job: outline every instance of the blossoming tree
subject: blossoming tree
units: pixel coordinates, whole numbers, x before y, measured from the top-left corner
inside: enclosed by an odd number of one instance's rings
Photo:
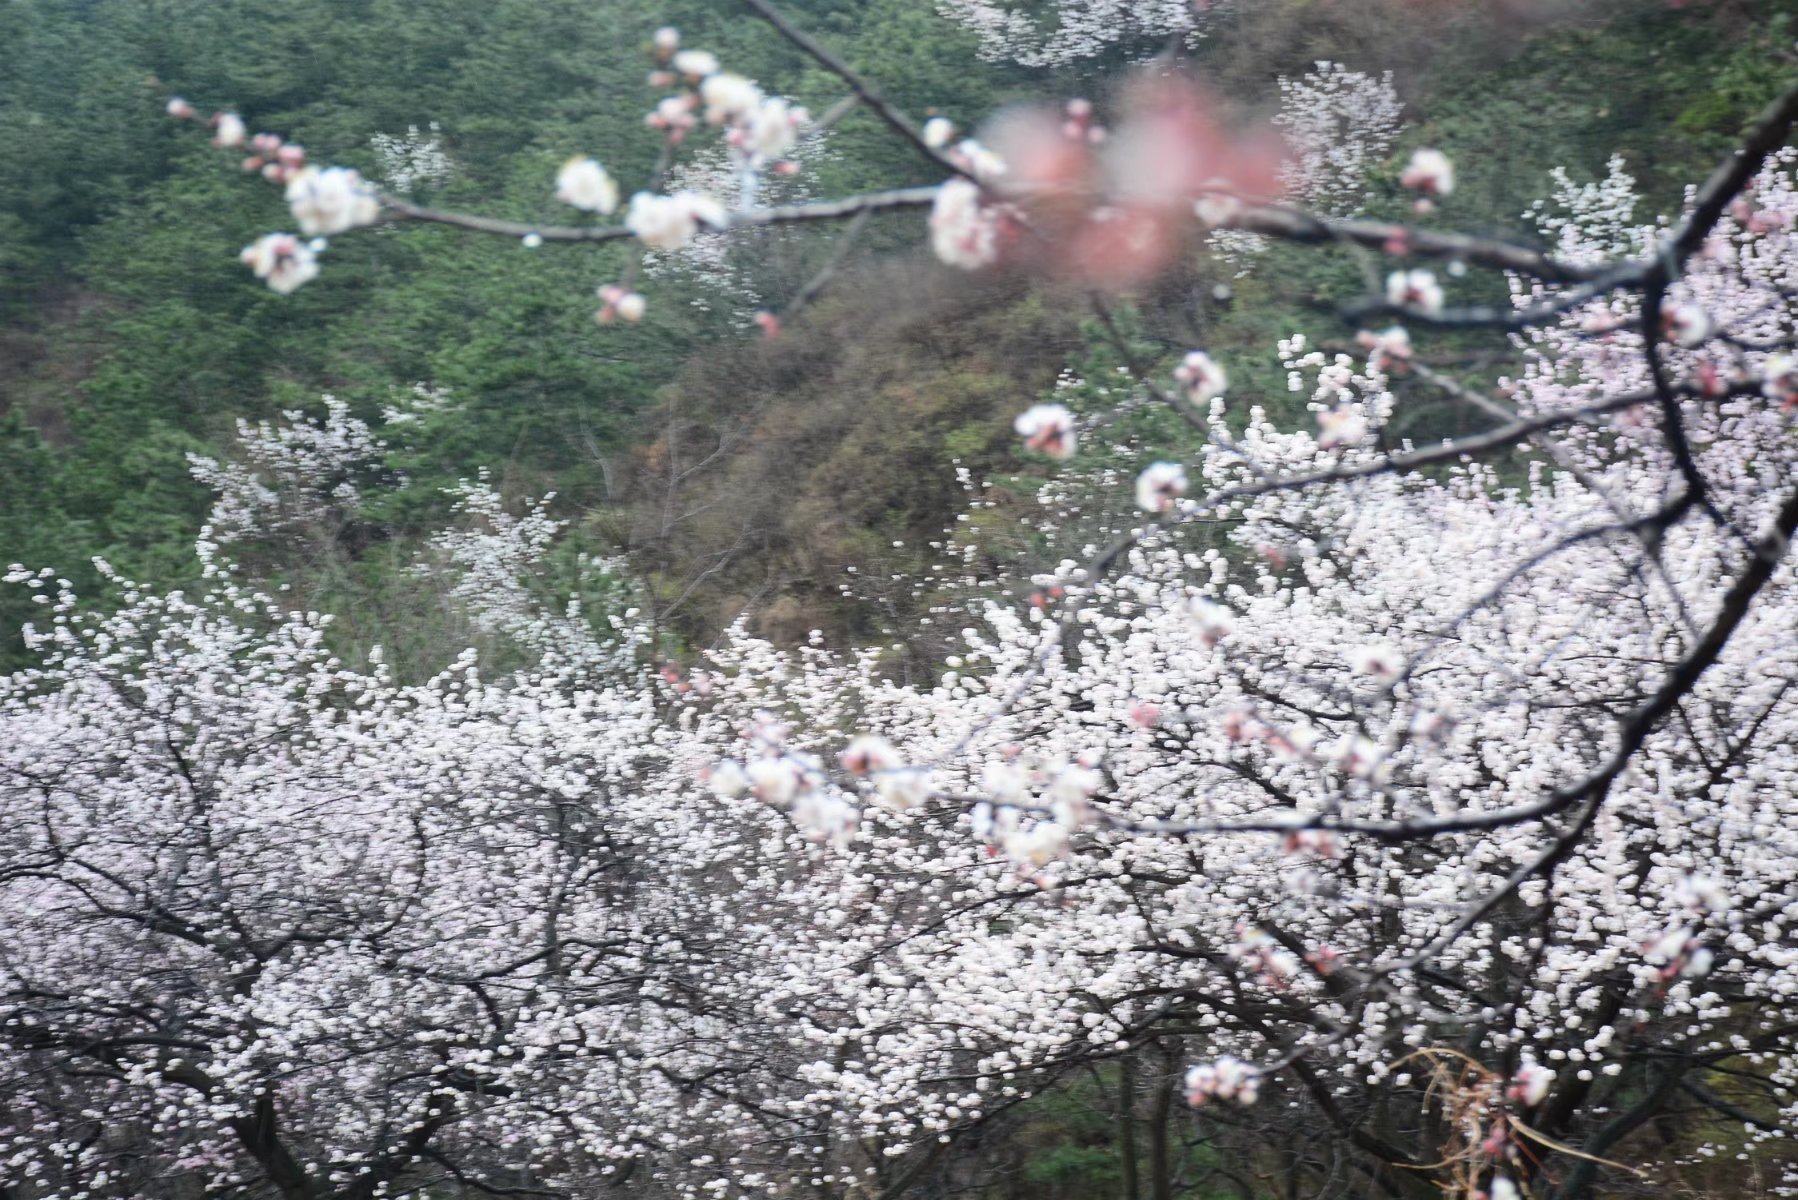
[[[118,615],[79,618],[50,575],[13,571],[46,597],[45,666],[3,684],[0,1037],[9,1083],[0,1131],[24,1195],[378,1196],[430,1189],[576,1196],[614,1179],[651,1194],[900,1196],[1008,1110],[1081,1067],[1113,1064],[1121,1136],[1142,1126],[1155,1196],[1176,1194],[1180,1138],[1228,1150],[1238,1191],[1387,1196],[1665,1194],[1689,1157],[1753,1157],[1777,1195],[1798,1189],[1798,1169],[1770,1146],[1798,1121],[1798,955],[1792,936],[1798,644],[1792,635],[1798,245],[1789,90],[1669,221],[1641,223],[1624,180],[1564,193],[1539,216],[1551,250],[1282,204],[1275,144],[1219,127],[1196,88],[1166,71],[1125,92],[1114,115],[1082,102],[998,119],[978,142],[912,119],[763,0],[748,2],[948,177],[943,183],[772,208],[657,187],[678,149],[712,125],[744,180],[780,168],[810,117],[665,30],[653,48],[665,153],[619,225],[527,226],[416,206],[221,113],[214,138],[285,189],[298,229],[247,247],[245,263],[278,292],[315,283],[322,240],[383,220],[430,221],[534,242],[614,240],[671,252],[710,232],[927,208],[930,246],[954,270],[1038,269],[1087,288],[1132,377],[1112,408],[1043,402],[1016,418],[1024,448],[1070,464],[1043,502],[1060,565],[1019,578],[975,578],[936,614],[967,622],[936,681],[903,687],[881,677],[877,655],[776,649],[737,629],[692,668],[648,668],[631,611],[600,638],[579,614],[537,614],[502,585],[547,538],[544,514],[508,523],[476,485],[491,535],[449,540],[537,665],[495,680],[466,658],[419,686],[333,659],[319,615],[285,613],[203,543],[211,587],[196,597],[127,591]],[[1204,350],[1141,362],[1103,296],[1149,278],[1192,239],[1221,229],[1357,254],[1369,286],[1343,303],[1353,342],[1271,346],[1316,422],[1297,429],[1232,405],[1228,365]],[[1416,343],[1436,329],[1495,331],[1522,365],[1492,388],[1430,367]],[[261,431],[308,482],[373,436],[336,412],[318,433]],[[1429,394],[1479,414],[1484,430],[1434,445],[1394,437],[1393,414]],[[1191,430],[1187,461],[1144,462],[1122,430],[1160,406]],[[554,181],[559,200],[603,217],[622,207],[611,172],[582,157]],[[271,509],[246,469],[204,464],[234,531]],[[1454,304],[1433,263],[1503,272],[1510,304]],[[1453,196],[1453,161],[1425,149],[1401,173],[1426,216]],[[600,323],[648,317],[635,262],[600,288]],[[836,259],[782,311],[762,315],[768,337],[827,281]]]

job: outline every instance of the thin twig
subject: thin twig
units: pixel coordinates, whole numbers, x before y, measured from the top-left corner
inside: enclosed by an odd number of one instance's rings
[[[844,81],[861,101],[904,138],[926,159],[954,175],[966,175],[965,170],[927,142],[918,127],[903,113],[882,95],[874,85],[835,55],[796,26],[767,0],[744,0],[745,4],[775,28],[779,33],[830,72]]]

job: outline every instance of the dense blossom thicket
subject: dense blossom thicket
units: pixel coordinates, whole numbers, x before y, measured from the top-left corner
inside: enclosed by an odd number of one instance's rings
[[[1,680],[0,1161],[17,1196],[593,1195],[615,1182],[640,1195],[902,1197],[1010,1109],[1088,1065],[1144,1072],[1160,1139],[1176,1094],[1192,1137],[1292,1195],[1661,1195],[1690,1161],[1741,1156],[1769,1194],[1798,1194],[1798,1163],[1776,1145],[1797,1122],[1798,638],[1793,637],[1798,208],[1790,94],[1675,218],[1644,224],[1625,177],[1562,190],[1537,216],[1552,252],[1270,205],[1281,172],[1260,143],[1219,133],[1182,86],[1158,79],[1135,91],[1107,137],[1090,104],[1002,125],[985,145],[882,112],[955,176],[941,186],[774,210],[649,189],[629,199],[591,158],[563,166],[557,196],[625,226],[534,230],[415,208],[269,138],[259,148],[307,237],[335,236],[386,213],[534,239],[620,237],[669,253],[710,229],[928,206],[932,247],[958,271],[1009,261],[1106,286],[1148,277],[1187,238],[1220,229],[1360,247],[1369,257],[1368,329],[1339,349],[1293,337],[1266,348],[1316,419],[1296,429],[1232,399],[1228,367],[1201,349],[1095,388],[1075,379],[1017,417],[1024,447],[1068,463],[1040,500],[1057,567],[993,574],[973,533],[945,540],[946,596],[929,617],[960,632],[931,683],[886,679],[878,651],[780,650],[738,627],[689,666],[653,663],[646,620],[541,604],[524,584],[556,534],[546,507],[511,517],[485,482],[461,489],[464,523],[438,540],[460,604],[531,652],[533,666],[498,678],[467,654],[418,685],[332,655],[325,615],[287,610],[225,555],[248,536],[351,511],[381,441],[343,409],[244,431],[241,463],[193,465],[220,494],[198,593],[154,594],[124,583],[117,613],[84,616],[54,572],[11,571],[42,596],[41,667]],[[656,42],[669,148],[710,121],[743,178],[788,161],[804,115],[665,31]],[[1487,392],[1438,373],[1414,346],[1438,326],[1505,330],[1523,365]],[[1434,392],[1482,415],[1487,432],[1415,447],[1388,432],[1400,408]],[[1187,462],[1144,462],[1126,418],[1167,405],[1203,440]],[[1509,270],[1511,305],[1456,307],[1428,263],[1440,258]],[[280,292],[316,273],[318,245],[279,234],[246,258]],[[1453,160],[1422,149],[1399,180],[1427,209],[1453,193]],[[633,267],[602,296],[601,322],[644,316]],[[230,115],[213,122],[221,145],[254,141]]]
[[[1067,0],[1047,6],[997,2],[993,0],[938,0],[937,8],[946,17],[978,35],[982,58],[1012,61],[1027,67],[1058,67],[1106,53],[1118,46],[1194,37],[1224,4],[1186,0],[1147,0],[1138,4],[1123,0]]]

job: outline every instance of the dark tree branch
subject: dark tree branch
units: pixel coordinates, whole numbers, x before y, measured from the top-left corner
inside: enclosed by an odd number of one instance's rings
[[[474,232],[521,238],[535,235],[546,241],[595,243],[626,240],[635,236],[626,226],[573,226],[534,224],[465,214],[418,205],[383,193],[378,198],[388,218],[446,225]],[[835,201],[730,211],[726,228],[740,228],[849,219],[868,213],[928,207],[935,200],[936,186],[923,186],[863,194]]]

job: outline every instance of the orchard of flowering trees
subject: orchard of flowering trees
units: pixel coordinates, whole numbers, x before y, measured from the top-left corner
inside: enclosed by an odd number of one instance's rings
[[[1798,582],[1789,545],[1798,523],[1798,91],[1788,87],[1672,213],[1643,212],[1623,166],[1591,185],[1566,177],[1535,212],[1536,244],[1455,231],[1456,165],[1480,147],[1423,147],[1394,164],[1414,221],[1354,216],[1369,172],[1391,158],[1400,108],[1389,81],[1322,64],[1266,127],[1229,122],[1177,53],[1196,16],[1175,5],[1137,15],[1176,43],[1103,103],[1058,95],[995,115],[911,115],[770,0],[747,6],[845,87],[843,103],[812,114],[667,28],[654,37],[643,112],[663,151],[639,192],[587,155],[543,180],[570,218],[543,226],[418,205],[230,114],[168,104],[284,197],[293,224],[244,248],[243,265],[278,294],[332,287],[332,258],[367,226],[422,221],[527,243],[626,243],[618,274],[597,281],[596,340],[660,314],[646,251],[670,255],[765,226],[838,225],[853,240],[875,214],[916,212],[912,233],[951,271],[1054,278],[1123,365],[1016,405],[1018,450],[1062,465],[1030,500],[1042,563],[981,543],[988,484],[965,477],[966,510],[938,546],[929,620],[945,650],[922,676],[895,680],[878,647],[776,646],[743,623],[672,663],[627,558],[587,564],[595,592],[576,603],[536,585],[561,528],[547,501],[517,516],[486,478],[465,482],[435,554],[472,626],[524,648],[517,670],[461,654],[421,681],[334,651],[331,616],[287,603],[269,562],[353,522],[405,412],[373,428],[340,403],[240,428],[238,459],[191,463],[217,500],[199,547],[203,586],[167,592],[115,577],[112,608],[88,610],[56,570],[15,564],[8,581],[35,594],[34,665],[0,681],[0,1197],[938,1197],[993,1186],[986,1159],[1044,1097],[1097,1088],[1123,1150],[1125,1196],[1697,1196],[1695,1178],[1771,1197],[1798,1186]],[[1271,331],[1260,355],[1310,415],[1284,423],[1232,386],[1234,360],[1203,345],[1145,352],[1120,306],[1182,256],[1209,252],[1229,279],[1276,243],[1347,257],[1339,342]],[[859,107],[912,147],[938,182],[780,204],[761,201],[807,144]],[[841,276],[836,252],[796,293],[753,314],[761,338],[780,339]],[[1466,431],[1441,441],[1400,436],[1407,406],[1446,401]],[[1496,375],[1457,369],[1438,349],[1491,341],[1510,356]],[[1190,455],[1153,461],[1139,435],[1146,419],[1182,429]],[[1015,13],[957,0],[945,15],[1002,33]],[[1066,5],[1062,30],[1101,21],[1106,5]],[[718,177],[729,190],[663,189],[664,179]]]

